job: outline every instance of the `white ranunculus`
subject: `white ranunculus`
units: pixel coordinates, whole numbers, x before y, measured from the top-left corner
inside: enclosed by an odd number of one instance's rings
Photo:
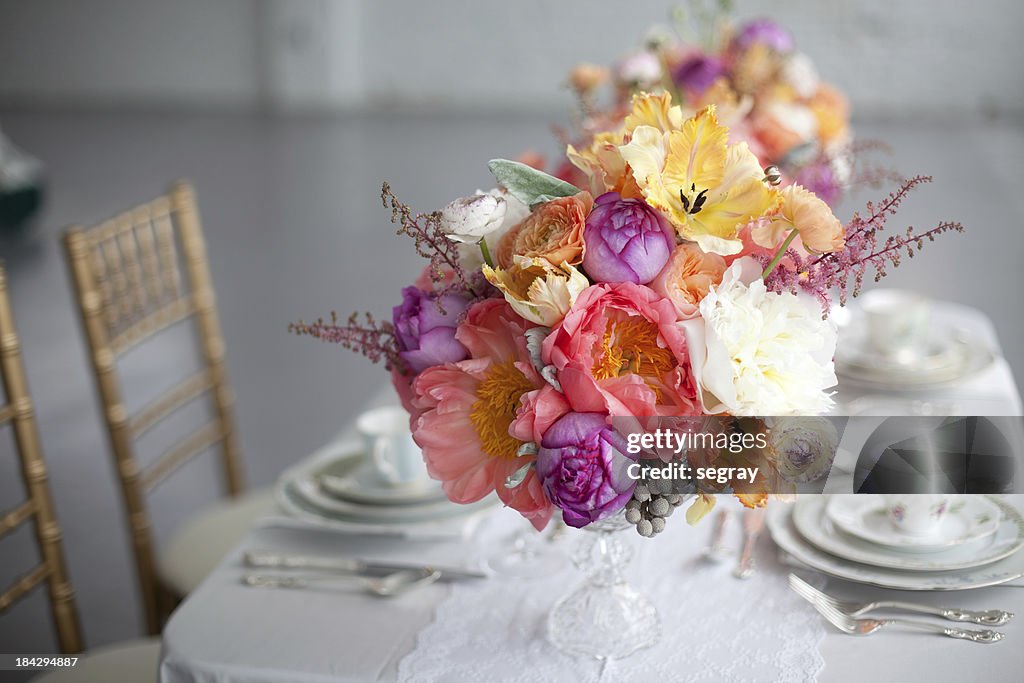
[[[499,226],[482,236],[490,251],[494,255],[501,237],[524,220],[530,213],[529,207],[521,201],[502,189],[496,188],[488,191],[477,190],[474,196],[463,199],[473,200],[485,197],[490,197],[504,204],[504,216]],[[478,244],[480,237],[473,239],[458,239],[449,234],[450,239],[460,243],[459,248],[460,264],[468,272],[474,272],[479,270],[483,264],[482,252]]]
[[[760,276],[760,265],[750,257],[738,260],[726,271],[720,284],[712,288],[700,304],[706,356],[696,373],[702,388],[704,406],[712,413],[722,412],[750,416],[813,415],[825,412],[834,405],[827,390],[837,383],[833,360],[836,342],[836,327],[830,319],[823,320],[819,303],[807,295],[768,292]]]
[[[504,222],[507,209],[507,203],[504,197],[490,194],[483,194],[456,199],[441,210],[441,219],[443,228],[449,239],[462,243],[475,243],[485,236],[499,229]]]
[[[781,76],[783,81],[792,87],[799,97],[806,99],[812,98],[817,91],[820,84],[820,79],[815,66],[810,57],[803,53],[793,53],[784,62],[781,69]]]

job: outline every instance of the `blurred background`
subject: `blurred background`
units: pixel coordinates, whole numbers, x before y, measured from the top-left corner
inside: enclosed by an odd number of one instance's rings
[[[380,183],[388,179],[398,196],[421,211],[491,185],[485,161],[533,150],[553,159],[560,152],[549,125],[566,122],[572,101],[564,85],[569,68],[580,60],[606,64],[640,44],[652,24],[666,23],[673,2],[313,0],[92,0],[0,0],[0,130],[44,167],[47,201],[30,226],[0,236],[0,242],[69,562],[90,647],[139,634],[140,616],[120,498],[57,236],[70,223],[92,224],[161,192],[174,178],[189,177],[196,186],[220,308],[250,483],[262,486],[338,432],[387,381],[381,369],[341,349],[287,334],[288,321],[363,308],[384,317],[422,265],[402,237],[396,237],[379,199]],[[891,226],[930,227],[941,220],[960,220],[968,230],[926,246],[925,258],[904,263],[887,283],[980,308],[994,319],[1006,355],[1018,374],[1024,365],[1024,328],[1020,300],[1024,246],[1024,89],[1022,85],[1024,6],[1013,0],[983,0],[966,7],[957,0],[738,0],[737,18],[770,15],[793,32],[798,48],[814,58],[822,77],[846,91],[852,103],[857,136],[888,141],[893,151],[883,162],[904,174],[931,173],[936,181],[913,195]],[[217,472],[211,462],[196,461],[153,500],[158,537],[165,538],[191,509],[214,496]],[[0,619],[0,651],[55,651],[42,591]],[[148,349],[126,370],[129,398],[163,386],[162,369],[191,351],[186,340]],[[26,527],[0,545],[0,588],[24,570],[34,547]],[[20,482],[5,442],[0,463],[0,501],[17,501]],[[885,189],[848,199],[836,212],[843,220]]]

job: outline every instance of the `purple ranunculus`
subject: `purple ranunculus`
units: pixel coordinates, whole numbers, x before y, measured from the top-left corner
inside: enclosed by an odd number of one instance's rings
[[[402,289],[403,304],[393,307],[393,321],[401,358],[412,372],[418,373],[431,366],[463,360],[468,357],[468,350],[454,337],[460,316],[467,310],[468,302],[464,297],[453,294],[441,295],[439,309],[437,296],[413,286]]]
[[[637,482],[628,476],[627,468],[633,461],[624,455],[626,442],[607,424],[605,415],[594,413],[568,413],[551,425],[544,434],[536,460],[536,470],[548,498],[563,511],[563,518],[566,524],[578,528],[611,515],[624,507],[632,495]]]
[[[681,87],[696,93],[703,93],[726,71],[722,60],[716,57],[699,54],[686,59],[674,70],[673,77],[676,83]]]
[[[779,53],[790,53],[794,48],[794,42],[791,35],[774,21],[767,18],[762,18],[749,21],[741,26],[734,39],[736,45],[742,49],[747,49],[756,44],[763,44]]]
[[[651,281],[666,264],[676,244],[672,228],[664,218],[641,199],[622,199],[618,193],[608,192],[597,198],[587,219],[584,232],[585,251],[583,266],[588,275],[595,281],[645,284]]]

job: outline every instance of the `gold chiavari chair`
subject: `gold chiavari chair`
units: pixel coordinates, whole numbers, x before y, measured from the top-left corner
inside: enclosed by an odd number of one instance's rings
[[[0,379],[6,403],[0,406],[0,425],[10,424],[28,499],[0,516],[0,537],[33,520],[41,563],[23,575],[5,592],[0,595],[0,615],[40,584],[46,582],[59,647],[64,654],[75,655],[83,649],[81,630],[72,587],[64,562],[60,528],[55,517],[45,464],[41,454],[33,408],[20,355],[20,347],[7,294],[4,268],[0,265]],[[112,683],[139,683],[156,678],[160,649],[159,639],[141,639],[102,648],[80,659],[76,668],[45,674],[35,680],[42,683],[103,680]]]
[[[176,601],[190,592],[240,538],[256,517],[272,507],[272,495],[266,490],[242,496],[241,455],[232,412],[233,396],[225,369],[225,352],[193,187],[180,181],[166,194],[91,228],[72,226],[63,239],[116,469],[121,485],[149,633],[156,633]],[[126,352],[175,324],[191,319],[201,347],[202,369],[129,416],[117,375],[117,362]],[[228,499],[192,517],[159,554],[155,551],[147,495],[194,456],[215,448],[218,452]],[[213,420],[186,436],[145,469],[137,460],[136,443],[140,437],[180,409],[202,397],[212,398]]]

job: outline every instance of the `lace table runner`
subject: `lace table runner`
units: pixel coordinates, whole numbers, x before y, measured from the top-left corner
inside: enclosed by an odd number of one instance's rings
[[[632,584],[653,599],[661,614],[661,639],[655,646],[604,666],[599,661],[564,655],[546,640],[546,616],[552,605],[584,579],[566,557],[561,570],[540,578],[520,579],[497,577],[482,581],[454,583],[449,597],[438,606],[434,621],[420,633],[414,650],[399,662],[398,679],[403,682],[521,681],[533,683],[567,681],[813,681],[824,663],[818,647],[825,631],[821,620],[787,587],[787,570],[778,564],[767,532],[758,546],[758,571],[745,582],[731,576],[734,558],[716,565],[700,558],[712,526],[707,521],[695,528],[688,527],[680,515],[669,520],[669,530],[654,539],[643,539],[629,530],[624,532],[636,553],[627,573]],[[518,527],[514,512],[502,511],[483,532],[488,545],[484,552],[495,552]],[[581,532],[571,530],[556,545],[567,553]],[[732,524],[731,548],[740,546],[738,523]]]

